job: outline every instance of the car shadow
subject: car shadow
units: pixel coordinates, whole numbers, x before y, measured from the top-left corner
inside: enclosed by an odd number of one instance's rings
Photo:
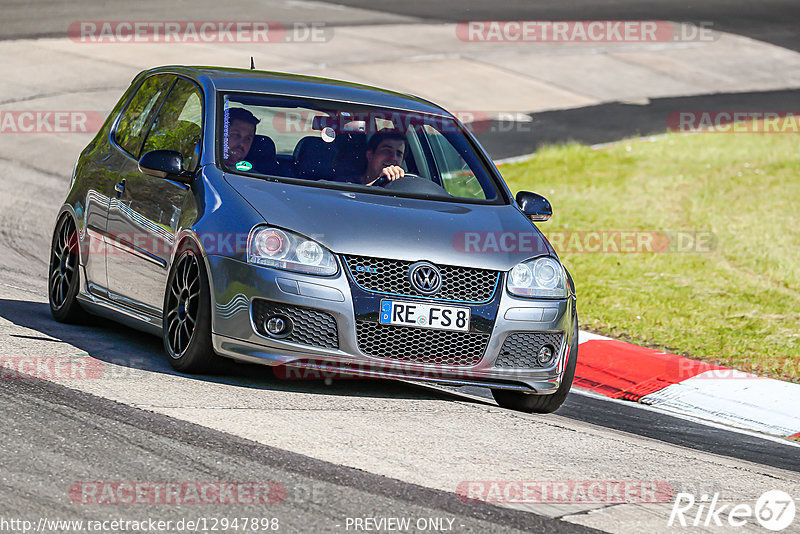
[[[161,338],[98,317],[85,325],[68,325],[56,322],[52,317],[47,303],[20,300],[0,299],[0,316],[16,325],[40,333],[11,333],[8,337],[46,343],[65,343],[100,361],[132,369],[181,376],[187,379],[257,389],[344,396],[428,400],[469,400],[443,392],[413,385],[398,380],[357,378],[333,379],[329,382],[320,378],[298,379],[281,378],[268,366],[226,360],[221,374],[207,375],[190,375],[177,372],[170,366],[164,351]],[[299,374],[286,373],[291,377]]]

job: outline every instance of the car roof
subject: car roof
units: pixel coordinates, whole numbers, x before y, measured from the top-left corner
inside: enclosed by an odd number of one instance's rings
[[[433,103],[415,96],[366,85],[326,78],[277,72],[208,66],[163,66],[142,72],[139,76],[149,75],[161,72],[172,72],[192,78],[205,88],[220,92],[255,92],[348,102],[451,117],[450,113]]]

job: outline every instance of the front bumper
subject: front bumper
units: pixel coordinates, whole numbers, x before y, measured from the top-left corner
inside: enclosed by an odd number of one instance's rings
[[[338,274],[331,277],[312,276],[260,267],[225,257],[207,256],[212,302],[212,338],[215,351],[223,356],[248,362],[304,368],[331,373],[353,374],[361,376],[405,379],[455,385],[467,385],[516,390],[540,394],[553,394],[560,385],[572,340],[576,318],[574,297],[561,300],[538,300],[517,298],[508,294],[500,282],[493,302],[492,314],[496,310],[496,317],[489,327],[491,333],[483,358],[475,366],[436,365],[368,356],[359,349],[356,330],[356,317],[363,312],[363,302],[356,304],[357,297],[345,269],[340,268]],[[337,348],[324,348],[273,338],[259,333],[253,321],[252,302],[255,297],[279,304],[325,311],[334,318],[338,335]],[[563,332],[562,341],[552,365],[542,368],[499,368],[494,365],[508,334],[519,332]],[[409,300],[431,301],[409,296]]]

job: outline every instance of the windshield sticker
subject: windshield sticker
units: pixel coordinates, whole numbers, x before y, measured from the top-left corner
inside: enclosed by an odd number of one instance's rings
[[[251,163],[247,161],[240,161],[234,165],[237,170],[244,171],[250,171],[253,167]]]
[[[324,142],[329,143],[334,142],[336,135],[334,128],[330,127],[324,127],[321,132],[321,137]]]
[[[229,108],[230,104],[228,100],[225,98],[224,109],[223,134],[223,161],[227,160],[229,156],[229,144],[228,140],[229,132]]]

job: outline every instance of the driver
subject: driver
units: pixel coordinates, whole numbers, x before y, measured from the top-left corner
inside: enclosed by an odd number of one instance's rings
[[[245,160],[250,150],[255,136],[256,128],[260,121],[249,111],[243,108],[230,108],[228,111],[229,115],[227,144],[228,146],[227,157],[223,159],[227,165],[232,166],[241,160]]]
[[[365,152],[367,164],[365,172],[360,176],[354,177],[346,181],[369,185],[373,185],[380,180],[381,183],[397,180],[405,175],[405,171],[400,165],[403,161],[406,147],[405,136],[394,130],[376,132],[369,140]]]

